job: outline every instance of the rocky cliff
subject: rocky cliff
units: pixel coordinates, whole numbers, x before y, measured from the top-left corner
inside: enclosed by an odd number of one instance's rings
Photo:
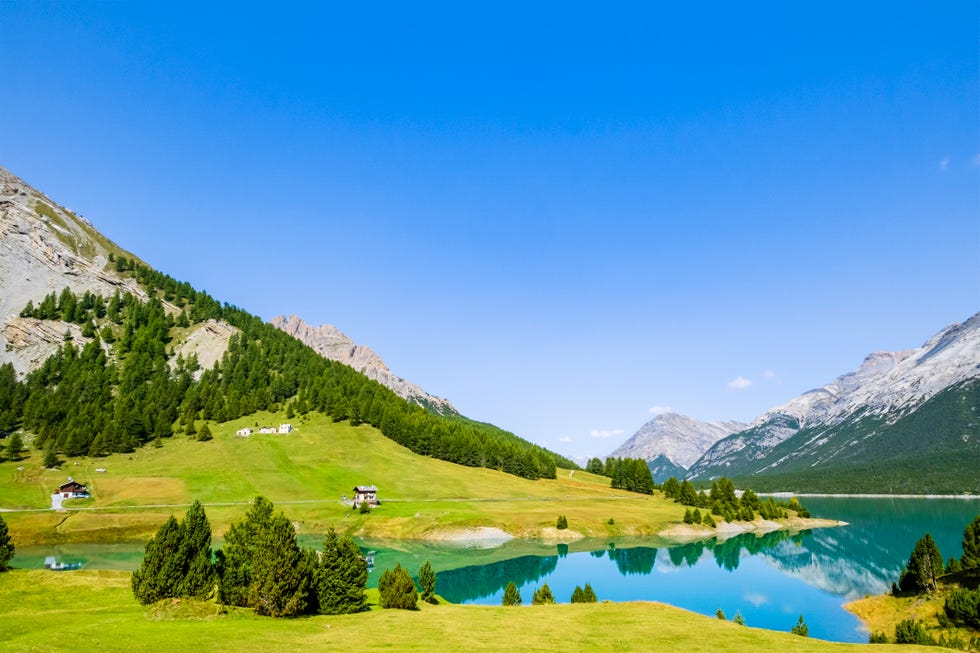
[[[665,413],[657,416],[642,426],[637,432],[610,455],[614,457],[641,458],[651,462],[663,455],[672,463],[686,470],[713,445],[722,438],[748,427],[744,423],[732,421],[724,422],[702,422],[687,416],[675,413]]]
[[[457,414],[456,410],[448,400],[429,394],[417,385],[393,374],[380,356],[368,347],[356,344],[333,325],[310,326],[296,315],[278,316],[271,320],[271,324],[304,343],[325,358],[345,364],[368,377],[386,386],[401,397],[442,414]]]

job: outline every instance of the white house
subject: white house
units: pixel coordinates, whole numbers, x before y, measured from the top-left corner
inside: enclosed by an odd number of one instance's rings
[[[240,429],[236,432],[238,436],[245,437],[249,437],[254,432],[253,429],[247,427]]]
[[[273,434],[277,432],[276,428],[274,427],[262,427],[258,430],[260,434]]]
[[[284,423],[279,426],[278,431],[279,434],[287,434],[291,432],[294,428],[288,423]]]

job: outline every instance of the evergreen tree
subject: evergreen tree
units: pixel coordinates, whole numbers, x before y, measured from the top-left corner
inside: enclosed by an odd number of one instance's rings
[[[679,497],[680,489],[680,485],[675,476],[670,476],[663,484],[663,493],[666,498],[676,499]]]
[[[544,584],[543,586],[534,592],[532,599],[532,605],[554,604],[555,600],[552,592],[548,584]]]
[[[216,578],[212,557],[211,540],[212,536],[210,524],[201,503],[195,500],[187,512],[181,524],[182,534],[182,541],[179,553],[183,568],[183,577],[177,588],[179,596],[205,598],[214,590]]]
[[[732,622],[738,625],[745,625],[745,621],[741,614],[739,610],[737,610],[735,615],[732,620]]]
[[[565,515],[561,515],[557,518],[556,527],[559,530],[563,530],[568,528],[568,524],[567,519]]]
[[[584,603],[594,603],[598,602],[597,597],[590,583],[586,583],[583,589],[584,599]]]
[[[934,590],[937,585],[937,579],[943,572],[943,559],[933,538],[927,532],[915,545],[908,562],[899,579],[899,586],[903,592],[920,592]]]
[[[258,555],[258,543],[272,523],[273,504],[260,495],[254,501],[243,519],[231,525],[225,536],[225,543],[219,555],[219,600],[227,605],[248,606],[249,588],[252,582],[252,569],[255,559]]]
[[[292,523],[280,512],[270,520],[268,529],[261,533],[256,545],[256,554],[252,562],[251,579],[248,590],[248,604],[255,609],[257,614],[278,617],[288,617],[303,614],[307,607],[311,579],[305,571],[304,556],[297,543],[295,530]]]
[[[934,641],[928,633],[922,623],[914,619],[907,619],[898,623],[895,628],[895,640],[897,644],[933,645]]]
[[[520,606],[522,602],[521,596],[514,582],[509,582],[506,587],[503,595],[502,602],[502,606]]]
[[[599,475],[604,475],[604,468],[602,460],[598,458],[592,458],[587,462],[586,469],[587,472]]]
[[[583,589],[579,586],[577,584],[571,596],[570,601],[572,603],[585,603],[585,597]]]
[[[209,441],[213,439],[213,437],[210,429],[205,422],[198,431],[197,436],[197,441]]]
[[[804,637],[808,637],[809,633],[807,624],[805,622],[802,614],[801,614],[796,625],[791,628],[791,633],[797,635]]]
[[[319,612],[323,614],[345,614],[361,612],[367,609],[365,590],[368,574],[367,565],[353,539],[348,536],[339,537],[334,529],[330,527],[325,536],[323,550],[320,560],[317,588]]]
[[[58,464],[58,457],[55,449],[53,440],[49,440],[48,445],[46,446],[42,465],[47,468],[55,468]]]
[[[378,586],[380,597],[380,604],[382,608],[417,610],[417,601],[418,595],[413,581],[407,570],[403,569],[399,562],[394,569],[385,570],[379,580]]]
[[[16,461],[20,459],[20,455],[23,448],[23,442],[19,432],[15,432],[9,436],[6,449],[6,458],[11,461]]]
[[[963,568],[959,560],[954,557],[950,557],[947,562],[944,572],[947,575],[951,574],[956,573],[962,570]]]
[[[179,596],[178,588],[182,578],[179,554],[183,539],[180,526],[175,517],[170,516],[152,539],[146,544],[144,558],[139,568],[132,573],[131,586],[137,600],[145,606],[162,599]]]
[[[10,537],[7,525],[0,514],[0,572],[8,570],[10,561],[13,557],[15,552],[15,547]]]
[[[727,618],[724,612],[720,607],[716,612],[716,618],[717,618],[724,621],[728,619]]]
[[[686,479],[681,483],[677,501],[684,505],[693,506],[697,503],[697,492],[692,483]]]
[[[980,567],[980,515],[977,515],[965,529],[962,544],[963,553],[960,559],[963,568],[968,569]]]
[[[705,512],[702,519],[702,524],[711,528],[716,528],[716,524],[710,512]]]
[[[437,604],[438,601],[435,597],[436,580],[436,575],[429,561],[426,561],[419,570],[418,578],[419,582],[419,587],[421,591],[421,599],[426,602],[432,604]]]

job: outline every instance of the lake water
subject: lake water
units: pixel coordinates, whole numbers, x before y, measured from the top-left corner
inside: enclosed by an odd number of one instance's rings
[[[414,573],[428,559],[437,571],[437,592],[456,603],[500,604],[505,585],[516,583],[526,605],[541,584],[548,583],[559,602],[568,602],[575,586],[590,582],[600,600],[622,601],[647,600],[664,602],[707,615],[722,609],[730,620],[738,611],[748,625],[788,631],[802,613],[812,637],[847,642],[866,642],[868,636],[856,618],[841,607],[850,600],[887,591],[900,572],[918,537],[931,532],[945,558],[960,556],[963,529],[980,511],[980,500],[940,499],[808,498],[803,501],[815,516],[848,521],[848,526],[791,535],[779,531],[760,536],[745,534],[720,542],[714,540],[679,546],[652,539],[592,540],[557,546],[516,540],[496,549],[470,549],[409,542],[364,542],[363,547],[377,552],[368,584],[375,585],[382,570],[400,563]],[[22,547],[12,562],[17,567],[42,567],[45,555],[57,555],[60,562],[84,561],[89,569],[134,569],[142,557],[142,546],[133,544]],[[317,538],[301,538],[303,546],[317,545]]]

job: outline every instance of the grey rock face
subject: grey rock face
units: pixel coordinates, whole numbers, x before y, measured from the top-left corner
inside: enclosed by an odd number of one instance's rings
[[[662,455],[678,466],[687,469],[705,453],[710,447],[723,438],[747,427],[744,423],[732,421],[722,422],[702,422],[677,413],[664,413],[647,422],[628,440],[610,455],[614,457],[641,458],[651,462]]]

